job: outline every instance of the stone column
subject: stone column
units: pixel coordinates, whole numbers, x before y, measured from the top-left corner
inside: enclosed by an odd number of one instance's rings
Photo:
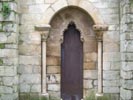
[[[96,36],[98,43],[98,93],[95,95],[100,96],[104,95],[103,94],[103,87],[102,89],[103,85],[103,37],[104,31],[107,31],[108,29],[109,28],[105,25],[94,25],[93,28],[96,34]]]
[[[42,49],[42,56],[41,54],[42,58],[41,56],[42,60],[42,74],[41,72],[42,78],[41,76],[42,80],[41,78],[42,88],[41,86],[42,95],[48,95],[47,91],[45,90],[47,90],[46,87],[46,43],[48,35],[49,35],[50,25],[42,25],[38,26],[35,26],[35,29],[41,33],[42,47],[41,45]]]

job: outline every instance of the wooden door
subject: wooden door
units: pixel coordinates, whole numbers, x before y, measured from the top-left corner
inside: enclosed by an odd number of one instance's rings
[[[80,40],[80,33],[76,28],[74,24],[70,24],[68,27],[68,28],[64,33],[64,41],[61,46],[61,98],[64,100],[81,100],[83,97],[83,44]]]

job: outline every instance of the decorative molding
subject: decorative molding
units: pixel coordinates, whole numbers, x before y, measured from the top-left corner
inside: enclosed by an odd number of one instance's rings
[[[46,24],[42,25],[39,25],[35,26],[35,30],[40,32],[41,34],[42,41],[46,41],[48,37],[50,29],[51,29],[51,26],[49,25],[44,25]]]
[[[93,28],[94,32],[95,30],[97,40],[100,41],[104,40],[103,39],[104,30],[105,31],[109,30],[108,29],[108,26],[106,25],[94,25]]]
[[[60,34],[61,32],[60,37],[60,42],[63,43],[64,39],[64,32],[69,28],[67,27],[71,24],[74,24],[76,28],[76,31],[77,29],[80,33],[80,39],[83,43],[84,41],[84,33],[83,35],[84,32],[78,23],[72,21],[68,21],[63,27],[65,27],[65,29],[61,29],[61,30]]]

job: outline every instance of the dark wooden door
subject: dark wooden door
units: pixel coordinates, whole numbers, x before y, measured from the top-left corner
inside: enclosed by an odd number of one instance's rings
[[[83,44],[80,40],[80,33],[76,28],[74,24],[70,24],[68,27],[68,28],[64,33],[64,41],[61,46],[61,98],[64,100],[81,100],[83,96]]]

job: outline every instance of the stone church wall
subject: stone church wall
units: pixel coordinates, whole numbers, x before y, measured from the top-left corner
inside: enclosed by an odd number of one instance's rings
[[[133,1],[131,0],[121,0],[121,83],[120,96],[121,100],[132,100],[133,98],[133,66],[132,68],[133,64],[133,34],[132,36],[133,30]]]
[[[87,3],[80,6],[85,6],[91,4],[88,10],[90,10],[98,12],[99,13],[93,16],[100,16],[104,23],[109,27],[108,31],[104,33],[103,40],[103,92],[112,96],[111,99],[114,100],[119,100],[119,98],[122,100],[132,100],[133,98],[133,62],[132,52],[133,52],[132,42],[133,18],[132,14],[133,12],[133,4],[132,0],[0,0],[0,100],[17,100],[19,97],[19,100],[29,100],[34,98],[38,98],[41,93],[41,74],[42,70],[41,55],[41,37],[40,33],[35,30],[35,26],[43,24],[50,24],[53,28],[54,24],[49,22],[51,18],[62,6],[66,8],[68,6],[78,6],[81,1]],[[57,37],[57,41],[59,39],[59,35],[55,36],[54,32],[51,28],[49,39],[48,37],[47,46],[47,86],[46,90],[53,96],[60,96],[60,59],[60,43],[53,43],[50,37]],[[98,85],[96,73],[97,73],[97,65],[96,63],[97,59],[95,59],[95,62],[84,63],[84,75],[86,72],[87,80],[85,80],[84,89],[86,94],[91,92],[91,90],[97,91],[97,85]],[[11,10],[8,17],[4,18],[3,11],[3,6],[6,1]],[[84,48],[85,52],[97,44],[93,40],[92,47],[88,47],[89,42],[86,42],[86,48]],[[48,80],[49,77],[55,79],[56,76],[57,81],[56,83],[52,83]],[[90,54],[95,57],[93,58],[97,57],[96,51],[94,49],[95,53]],[[93,9],[90,7],[93,4]],[[87,53],[83,56],[86,57]],[[91,77],[89,80],[88,76]],[[94,23],[96,21],[93,19]]]
[[[17,100],[18,96],[18,77],[17,73],[18,63],[18,32],[19,34],[18,25],[19,25],[18,14],[17,4],[18,4],[17,0],[0,0],[0,100]]]

